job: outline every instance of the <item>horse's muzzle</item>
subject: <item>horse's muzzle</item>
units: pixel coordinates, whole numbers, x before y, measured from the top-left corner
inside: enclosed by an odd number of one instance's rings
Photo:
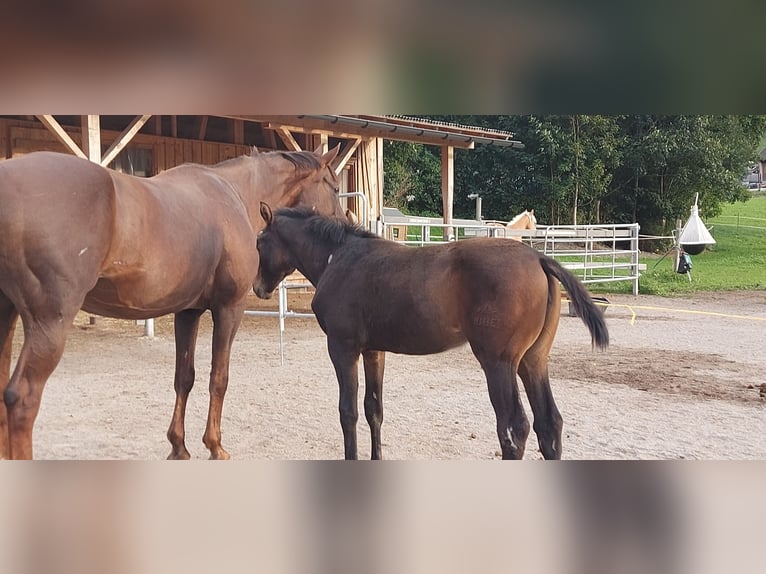
[[[253,290],[257,297],[264,299],[270,299],[273,293],[274,289],[269,290],[264,286],[263,282],[258,281],[253,287]]]

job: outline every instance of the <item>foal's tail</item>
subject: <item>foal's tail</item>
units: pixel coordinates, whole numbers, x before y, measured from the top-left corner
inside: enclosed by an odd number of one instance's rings
[[[575,312],[587,326],[591,334],[593,346],[604,350],[609,344],[609,334],[602,313],[592,300],[590,294],[576,276],[551,257],[541,256],[540,263],[546,275],[555,277],[565,288],[568,294]]]

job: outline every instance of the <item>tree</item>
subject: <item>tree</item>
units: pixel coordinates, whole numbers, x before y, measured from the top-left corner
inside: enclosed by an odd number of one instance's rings
[[[439,120],[511,131],[526,147],[522,150],[479,145],[475,150],[455,150],[455,216],[473,217],[475,203],[466,196],[473,192],[482,194],[485,218],[507,220],[523,209],[534,208],[539,220],[548,223],[639,222],[645,232],[667,233],[677,219],[687,218],[695,193],[700,193],[701,213],[709,216],[718,213],[721,203],[746,198],[748,191],[739,183],[749,163],[757,159],[758,144],[766,131],[766,116],[673,116],[639,115],[613,116],[588,115],[502,116],[430,116]],[[408,207],[412,213],[441,214],[440,158],[438,148],[398,142],[385,142],[384,163],[386,171],[385,199]]]

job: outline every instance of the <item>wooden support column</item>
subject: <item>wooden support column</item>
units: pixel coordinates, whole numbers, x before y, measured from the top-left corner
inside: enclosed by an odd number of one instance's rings
[[[379,137],[376,140],[376,169],[378,193],[378,201],[376,205],[370,206],[370,210],[373,211],[374,217],[371,217],[371,221],[382,215],[384,203],[384,168],[383,147],[384,139]]]
[[[100,164],[102,156],[101,151],[100,115],[81,115],[82,137],[82,150],[90,161]]]
[[[320,153],[325,154],[329,149],[329,138],[326,133],[312,135],[313,143],[312,150],[317,150],[318,149]]]
[[[441,172],[442,188],[443,210],[443,220],[446,225],[452,224],[453,218],[454,182],[454,147],[450,146],[441,146]],[[445,227],[445,236],[450,239],[454,239],[454,229],[451,227]]]

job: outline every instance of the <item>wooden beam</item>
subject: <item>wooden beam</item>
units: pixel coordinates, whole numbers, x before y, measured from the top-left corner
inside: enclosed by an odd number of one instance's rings
[[[118,155],[140,130],[152,115],[143,115],[136,117],[111,145],[100,162],[103,166],[109,165],[114,159]]]
[[[178,127],[177,116],[172,114],[171,119],[171,137],[176,138],[178,137]]]
[[[297,142],[288,129],[284,128],[280,126],[276,126],[278,127],[273,128],[276,133],[282,139],[289,151],[302,151],[301,146]]]
[[[359,146],[362,141],[361,137],[347,143],[349,143],[345,150],[341,152],[341,154],[336,160],[337,164],[334,170],[337,175],[341,175],[340,174]]]
[[[82,133],[82,150],[86,155],[89,160],[100,164],[102,155],[101,152],[101,140],[100,119],[100,115],[81,115]]]
[[[201,117],[200,122],[200,126],[198,134],[198,140],[205,140],[206,131],[208,123],[209,116],[206,115]]]
[[[162,115],[155,115],[154,118],[154,134],[160,136],[162,136]]]
[[[442,146],[441,151],[441,170],[442,188],[443,210],[443,220],[445,224],[451,224],[453,220],[454,181],[454,148],[451,146]],[[453,235],[453,229],[449,227],[445,229],[445,235],[449,236]]]
[[[84,159],[88,159],[87,155],[83,152],[80,148],[52,115],[36,115],[37,119],[52,133],[55,135],[58,140],[74,154]]]

